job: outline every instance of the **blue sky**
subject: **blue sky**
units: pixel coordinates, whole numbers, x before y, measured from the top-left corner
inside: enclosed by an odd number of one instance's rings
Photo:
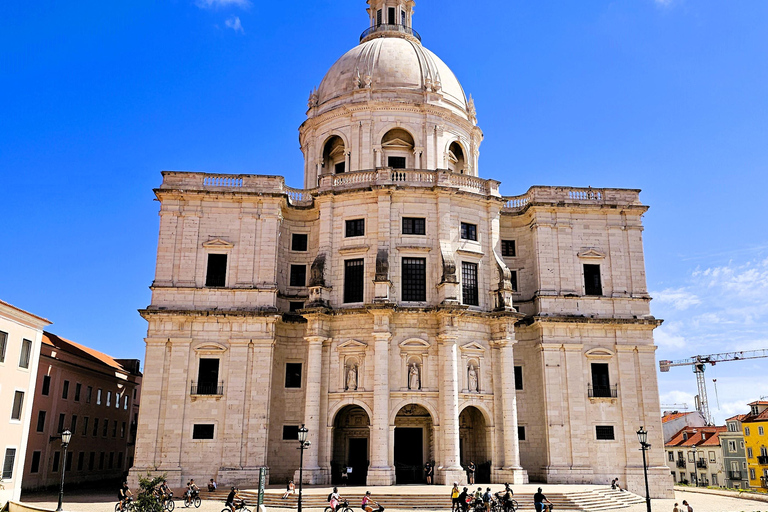
[[[307,97],[336,59],[355,44],[366,23],[364,0],[324,0],[269,3],[251,0],[59,1],[0,2],[0,205],[5,246],[1,252],[0,298],[54,320],[52,331],[119,357],[142,357],[146,325],[136,311],[149,303],[158,228],[157,206],[152,193],[164,169],[285,175],[289,184],[300,187],[302,167],[297,128],[304,118]],[[475,100],[485,139],[481,148],[480,175],[502,181],[503,194],[522,194],[531,184],[641,188],[643,201],[652,207],[645,218],[646,262],[654,314],[667,321],[657,332],[658,358],[680,358],[695,354],[768,347],[768,248],[766,194],[768,187],[768,3],[755,1],[649,0],[523,2],[487,0],[469,9],[465,1],[419,1],[413,23],[426,46],[443,58]],[[744,403],[768,394],[768,359],[718,365],[707,372],[717,380],[717,397],[710,382],[711,403],[718,419],[745,410]],[[692,403],[696,380],[687,368],[659,376],[663,403]]]

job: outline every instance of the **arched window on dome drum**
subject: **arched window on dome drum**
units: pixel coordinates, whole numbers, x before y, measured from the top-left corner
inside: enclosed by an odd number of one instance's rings
[[[447,158],[447,168],[451,171],[464,174],[466,169],[466,163],[462,146],[457,142],[453,142],[449,147]]]
[[[383,154],[382,165],[394,168],[414,168],[413,160],[414,156],[413,152],[415,146],[413,137],[405,130],[400,128],[396,128],[389,131],[383,136],[381,145]]]
[[[337,174],[346,172],[345,151],[345,146],[343,140],[338,136],[333,136],[328,139],[323,148],[323,167],[322,174]]]

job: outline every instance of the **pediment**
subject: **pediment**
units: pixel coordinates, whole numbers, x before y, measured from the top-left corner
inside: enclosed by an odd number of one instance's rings
[[[337,346],[338,350],[364,350],[367,348],[367,344],[353,339],[342,342]]]
[[[221,344],[213,342],[204,342],[194,348],[195,352],[225,352],[227,349],[227,347]]]
[[[464,352],[484,352],[485,348],[481,345],[475,342],[470,342],[460,347],[460,350]]]
[[[202,243],[203,247],[207,249],[231,249],[235,245],[223,239],[219,238],[215,238]]]
[[[577,254],[579,258],[596,259],[600,259],[607,257],[605,253],[595,248],[584,248]]]
[[[615,354],[614,352],[608,349],[604,348],[595,348],[585,352],[585,356],[589,358],[612,358]]]
[[[399,343],[399,347],[404,350],[411,349],[427,349],[431,346],[428,342],[421,339],[415,338],[411,338]]]
[[[388,148],[393,148],[410,149],[412,146],[412,144],[400,138],[396,138],[383,143],[381,147]]]

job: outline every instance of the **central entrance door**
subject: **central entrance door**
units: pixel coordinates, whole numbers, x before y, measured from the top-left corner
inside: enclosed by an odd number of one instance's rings
[[[395,427],[395,447],[394,454],[396,473],[396,480],[397,484],[406,484],[421,483],[424,481],[423,474],[423,428],[419,428]]]
[[[366,481],[368,465],[368,438],[349,438],[348,464],[353,470],[349,476],[348,485],[365,485]]]

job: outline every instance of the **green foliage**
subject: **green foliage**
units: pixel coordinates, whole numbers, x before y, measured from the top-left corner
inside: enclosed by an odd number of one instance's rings
[[[134,509],[138,512],[163,512],[163,508],[161,502],[155,497],[155,490],[162,482],[165,478],[165,474],[153,477],[149,472],[145,477],[139,476],[139,491],[134,504]]]

